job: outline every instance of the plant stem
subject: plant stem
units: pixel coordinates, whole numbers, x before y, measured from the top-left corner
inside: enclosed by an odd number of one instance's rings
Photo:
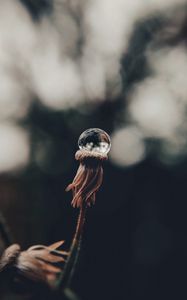
[[[76,266],[78,259],[79,256],[81,243],[83,230],[85,221],[86,209],[87,208],[85,204],[84,206],[81,206],[78,218],[77,223],[75,234],[70,248],[70,253],[68,257],[67,261],[65,265],[64,270],[58,282],[58,288],[60,288],[62,287],[63,289],[69,287],[72,278],[75,271]]]
[[[3,241],[6,247],[10,246],[12,241],[11,240],[10,234],[5,220],[1,212],[0,215],[0,233]]]

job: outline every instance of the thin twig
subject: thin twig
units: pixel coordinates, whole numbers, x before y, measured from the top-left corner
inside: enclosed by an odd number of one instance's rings
[[[79,256],[81,243],[83,230],[85,221],[86,209],[86,205],[82,206],[81,206],[78,218],[77,223],[75,234],[71,245],[70,252],[68,259],[65,265],[64,270],[57,284],[58,289],[63,288],[63,289],[69,287],[70,284],[73,276],[78,259]]]

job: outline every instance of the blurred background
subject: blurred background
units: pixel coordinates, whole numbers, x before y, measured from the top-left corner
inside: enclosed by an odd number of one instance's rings
[[[13,239],[25,249],[34,244],[49,244],[62,239],[66,241],[64,248],[68,249],[76,223],[77,210],[70,207],[71,193],[65,193],[65,189],[74,177],[78,165],[74,158],[79,136],[85,129],[95,127],[101,128],[110,134],[112,142],[110,158],[104,169],[104,182],[97,196],[96,205],[88,211],[81,256],[73,284],[73,288],[82,300],[110,300],[127,299],[131,300],[186,299],[187,237],[187,193],[187,143],[187,2],[183,0],[76,0],[1,0],[0,5],[0,208],[11,231]],[[16,299],[5,295],[2,300]],[[1,242],[1,252],[4,246]]]

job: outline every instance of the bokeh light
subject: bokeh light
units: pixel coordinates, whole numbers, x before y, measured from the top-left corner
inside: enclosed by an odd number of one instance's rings
[[[136,164],[144,159],[146,153],[146,149],[142,134],[135,128],[137,127],[130,126],[128,127],[122,128],[116,131],[112,136],[112,145],[111,152],[110,156],[113,162],[118,165],[123,167],[127,167]]]
[[[29,139],[27,132],[22,129],[14,124],[8,123],[0,123],[0,172],[13,171],[11,170],[22,168],[26,166],[29,161],[30,146]]]

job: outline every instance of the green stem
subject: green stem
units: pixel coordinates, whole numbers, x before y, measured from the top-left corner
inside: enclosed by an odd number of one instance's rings
[[[70,253],[68,257],[67,261],[65,265],[64,270],[59,280],[57,285],[59,289],[62,288],[64,289],[65,288],[69,287],[70,284],[75,271],[76,266],[78,259],[80,251],[82,236],[85,221],[86,209],[86,205],[80,208],[79,216],[78,217],[76,229],[75,233],[70,249]]]

